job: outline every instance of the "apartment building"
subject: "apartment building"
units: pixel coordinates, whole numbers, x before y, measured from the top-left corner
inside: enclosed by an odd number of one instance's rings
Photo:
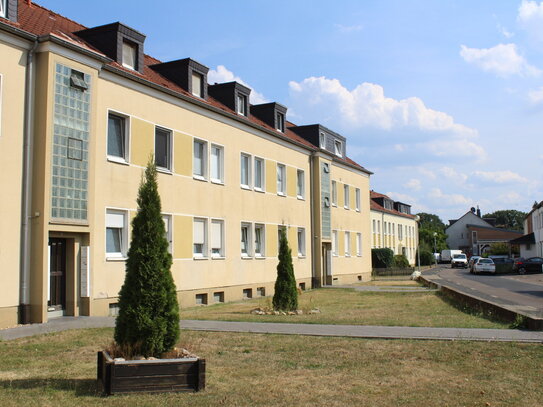
[[[132,221],[137,210],[136,195],[142,172],[151,156],[158,168],[163,217],[173,259],[172,271],[181,307],[272,295],[276,273],[279,230],[285,228],[292,251],[296,279],[300,288],[369,279],[371,273],[369,203],[369,171],[347,157],[347,140],[321,125],[298,126],[286,120],[287,108],[279,103],[249,104],[250,89],[237,82],[208,85],[206,66],[188,57],[164,63],[144,53],[145,35],[119,22],[90,29],[29,1],[0,0],[0,131],[1,179],[8,198],[1,200],[0,263],[2,278],[0,289],[0,326],[43,321],[65,315],[115,315],[118,292],[123,282]]]
[[[395,255],[400,254],[405,255],[411,265],[415,264],[418,244],[418,224],[415,216],[411,214],[411,206],[401,202],[393,200],[386,195],[370,191],[370,210],[372,237],[371,248],[388,248],[392,249]]]

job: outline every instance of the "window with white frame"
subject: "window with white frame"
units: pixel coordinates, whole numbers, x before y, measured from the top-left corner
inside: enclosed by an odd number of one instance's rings
[[[240,180],[241,186],[246,188],[250,188],[251,182],[251,156],[243,153],[241,154],[240,165],[241,172],[240,176]]]
[[[192,83],[192,94],[195,96],[202,98],[203,96],[203,75],[196,72],[192,72],[192,79],[191,77]]]
[[[403,225],[399,224],[398,227],[398,238],[399,240],[403,240]]]
[[[196,258],[207,258],[207,219],[201,218],[193,218],[193,256]]]
[[[360,190],[361,189],[357,188],[355,190],[355,205],[356,211],[360,211],[360,205],[361,201]]]
[[[297,172],[297,197],[300,199],[304,199],[305,195],[305,172],[302,170],[298,169]]]
[[[338,256],[339,252],[339,245],[338,236],[338,232],[337,230],[333,230],[332,233],[332,251],[334,256]]]
[[[279,131],[284,133],[285,131],[285,118],[284,114],[280,112],[276,112],[276,129]]]
[[[303,258],[306,254],[305,235],[305,228],[298,228],[297,233],[298,252],[298,256]]]
[[[336,155],[342,157],[343,153],[342,152],[342,142],[338,140],[335,140],[334,142],[334,146],[335,150],[334,151]]]
[[[123,258],[126,256],[127,246],[127,211],[108,209],[106,211],[106,256],[109,258]]]
[[[277,163],[277,193],[280,195],[285,195],[286,191],[286,169],[285,165]]]
[[[241,93],[237,93],[236,100],[236,110],[238,114],[245,116],[247,116],[247,97]]]
[[[349,209],[350,207],[350,200],[349,185],[344,185],[344,207],[345,209]]]
[[[224,244],[224,221],[219,219],[211,219],[211,256],[214,258],[220,258],[225,257]]]
[[[344,232],[344,244],[345,256],[350,256],[351,252],[351,245],[350,232],[346,232],[348,231]]]
[[[168,170],[171,170],[171,157],[172,153],[171,144],[171,132],[163,128],[155,127],[155,162],[157,167]]]
[[[254,231],[254,243],[255,241],[254,251],[255,257],[265,257],[265,225],[263,224],[255,224]]]
[[[124,161],[128,161],[128,125],[128,120],[126,117],[113,113],[108,113],[107,152],[108,157]]]
[[[198,179],[206,179],[207,155],[207,142],[200,140],[195,139],[193,143],[193,176]]]
[[[211,144],[210,163],[210,178],[212,182],[219,183],[224,183],[224,148],[221,146]]]
[[[169,253],[172,253],[172,216],[170,215],[162,215],[162,217],[165,227],[165,236],[168,242],[168,249]]]
[[[138,46],[134,43],[127,41],[123,41],[122,48],[122,63],[123,67],[134,70],[137,70],[138,50]]]
[[[251,230],[252,228],[250,223],[242,223],[241,226],[241,256],[244,257],[250,257],[252,253],[251,240],[252,242]]]
[[[265,168],[264,159],[256,157],[255,156],[254,163],[254,189],[258,191],[264,191],[265,187]]]
[[[6,4],[7,0],[0,0],[0,17],[5,17],[6,15]]]
[[[372,220],[372,229],[373,233],[376,233],[376,220]]]
[[[326,137],[324,132],[321,132],[320,135],[320,148],[325,149],[326,145]]]
[[[337,206],[337,185],[336,181],[332,181],[331,185],[332,189],[332,206]]]
[[[362,235],[361,233],[357,233],[356,236],[356,246],[357,256],[362,256]]]

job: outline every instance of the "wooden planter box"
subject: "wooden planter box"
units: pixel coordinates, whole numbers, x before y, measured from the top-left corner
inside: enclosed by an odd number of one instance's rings
[[[114,361],[106,351],[100,351],[97,355],[97,375],[99,389],[106,395],[139,392],[176,392],[197,391],[205,389],[205,359],[194,358],[172,359],[144,360]]]

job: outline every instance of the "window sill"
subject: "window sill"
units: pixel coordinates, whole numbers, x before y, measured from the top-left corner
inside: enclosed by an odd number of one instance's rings
[[[126,261],[127,259],[127,257],[110,257],[106,256],[106,261],[117,262]]]
[[[225,256],[212,256],[211,259],[214,260],[225,260]]]
[[[253,259],[253,257],[248,255],[241,255],[241,259],[244,260],[248,260]]]
[[[110,162],[127,166],[131,165],[124,159],[124,158],[112,156],[107,156],[107,161]]]
[[[352,256],[349,254],[345,254],[345,256],[343,257],[349,258]]]
[[[333,207],[337,207],[337,204],[332,203],[331,206]]]
[[[200,256],[193,256],[193,260],[208,260],[208,257]]]
[[[173,175],[173,173],[171,169],[164,168],[160,167],[156,167],[157,171],[158,172],[166,174]]]
[[[299,253],[298,258],[301,259],[306,259],[306,255],[300,255]]]
[[[264,193],[266,192],[262,189],[257,187],[256,187],[254,189],[255,192]]]
[[[200,181],[208,182],[206,178],[202,176],[196,175],[193,174],[193,179]]]
[[[251,187],[247,185],[242,184],[239,186],[243,189],[247,190],[251,190]]]
[[[277,192],[277,195],[282,197],[286,197],[285,193],[279,192]]]
[[[344,206],[345,211],[346,210],[350,210],[350,207],[348,207]]]
[[[255,259],[258,260],[265,260],[266,258],[265,256],[259,255],[255,255]]]
[[[297,198],[299,200],[305,201],[305,197],[298,195]]]
[[[226,185],[224,183],[224,181],[219,180],[211,179],[211,183],[218,185],[224,185],[222,186]]]

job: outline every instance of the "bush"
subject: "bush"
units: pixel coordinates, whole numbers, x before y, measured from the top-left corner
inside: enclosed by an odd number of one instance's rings
[[[401,254],[400,254],[393,256],[393,267],[402,269],[407,268],[409,268],[410,265],[408,260],[405,255]]]
[[[283,229],[280,236],[279,261],[277,268],[277,276],[275,284],[275,290],[273,298],[273,306],[275,310],[290,311],[298,310],[298,293],[294,274],[291,251],[287,239],[285,230]]]
[[[393,263],[394,254],[392,250],[388,248],[382,248],[378,249],[372,249],[372,268],[388,268],[392,267]]]
[[[132,236],[126,264],[125,280],[119,294],[119,312],[116,322],[114,337],[117,344],[122,347],[133,350],[136,354],[159,357],[162,353],[172,350],[179,337],[179,310],[176,293],[176,289],[171,272],[172,257],[168,250],[169,244],[166,238],[165,227],[161,213],[161,204],[158,192],[156,167],[152,158],[148,164],[139,187],[137,202],[139,210],[132,222]]]
[[[420,262],[422,266],[433,265],[435,262],[435,258],[432,252],[427,250],[421,250],[420,253]],[[416,262],[418,266],[418,258]]]

